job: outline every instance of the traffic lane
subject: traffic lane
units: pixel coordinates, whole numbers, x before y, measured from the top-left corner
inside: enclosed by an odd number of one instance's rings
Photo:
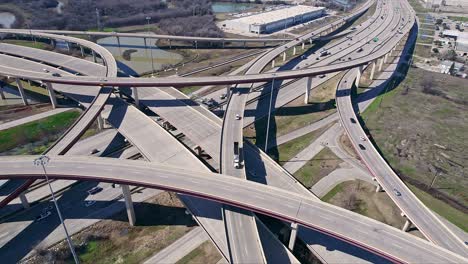
[[[136,161],[115,161],[111,159],[89,158],[77,158],[71,161],[63,157],[53,157],[54,163],[48,166],[48,174],[52,177],[65,177],[62,175],[76,175],[83,180],[92,178],[99,181],[114,181],[132,185],[136,185],[162,189],[169,189],[209,199],[213,199],[289,221],[294,221],[362,247],[395,260],[392,256],[396,256],[406,262],[446,262],[448,257],[451,262],[466,262],[467,260],[449,251],[384,224],[337,207],[324,203],[303,198],[302,196],[276,188],[230,177],[199,172],[195,173],[167,166]],[[30,163],[31,157],[5,158],[0,159],[0,172],[1,178],[10,177],[41,177],[42,171]],[[392,247],[382,247],[380,242],[388,239],[388,234],[384,235],[379,231],[383,229],[398,235],[390,237],[396,245],[410,248],[416,245],[423,248],[428,247],[432,250],[426,255],[422,256],[413,250],[409,252],[398,250]],[[363,229],[370,229],[369,236],[359,236],[349,235],[351,225],[351,230]],[[317,214],[331,218],[333,220],[313,217]],[[297,217],[304,213],[304,218]],[[7,172],[5,167],[10,168]]]
[[[252,212],[230,206],[226,206],[224,211],[226,226],[227,226],[226,231],[230,247],[231,259],[231,263],[265,263],[266,261],[263,254],[263,250],[261,247],[259,237],[257,236],[258,232],[254,216]],[[242,234],[246,232],[246,236]]]
[[[350,127],[349,122],[345,124],[354,145],[361,144],[365,149],[355,146],[355,148],[361,156],[372,174],[379,179],[380,184],[387,190],[387,193],[406,215],[420,230],[428,239],[438,244],[465,256],[467,253],[466,248],[461,240],[454,234],[426,207],[421,203],[392,170],[369,141],[363,141],[362,138],[367,138],[360,125],[354,123]],[[340,109],[344,110],[339,112],[344,116],[344,123],[352,118],[357,120],[350,99],[348,85],[353,82],[352,73],[346,76],[346,86],[344,82],[340,83],[339,90],[337,94],[337,103]],[[397,191],[401,194],[397,196]]]

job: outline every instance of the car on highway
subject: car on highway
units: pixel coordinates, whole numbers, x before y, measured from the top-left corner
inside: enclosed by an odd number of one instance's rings
[[[222,94],[218,97],[222,100],[226,99],[227,94],[225,93]]]
[[[240,120],[241,118],[242,117],[238,114],[236,114],[236,117],[235,115],[236,120]]]
[[[361,47],[356,51],[359,53],[363,51],[363,48]]]
[[[96,186],[92,188],[87,191],[89,195],[93,195],[102,191],[103,189],[102,187]]]
[[[52,212],[51,211],[47,211],[40,214],[40,215],[35,218],[35,222],[39,222],[45,219],[51,215],[52,215]]]
[[[401,196],[401,193],[395,188],[394,187],[393,192],[394,192],[396,196]]]
[[[237,94],[239,97],[241,95],[241,91],[238,91]]]
[[[92,149],[94,150],[91,150],[90,155],[93,155],[100,152],[100,150],[96,148]]]
[[[44,67],[43,72],[47,73],[51,72],[47,69],[45,68]]]
[[[321,75],[319,75],[319,78],[323,78],[327,76],[324,74]]]
[[[366,148],[361,144],[359,144],[359,148],[362,150],[366,150]]]
[[[51,74],[53,75],[51,76],[56,77],[61,77],[61,75],[59,73],[55,72]]]
[[[97,202],[94,200],[88,200],[84,202],[84,206],[87,207],[89,207],[95,204]]]
[[[362,136],[359,138],[363,141],[366,141],[366,138],[363,136]]]
[[[356,123],[356,120],[354,118],[350,118],[351,123]]]

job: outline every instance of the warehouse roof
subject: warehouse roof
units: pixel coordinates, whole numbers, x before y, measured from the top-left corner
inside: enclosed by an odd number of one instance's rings
[[[232,20],[235,21],[247,24],[266,24],[277,21],[292,17],[309,13],[325,9],[324,7],[317,7],[300,5],[293,6],[284,8],[262,13],[236,19]]]

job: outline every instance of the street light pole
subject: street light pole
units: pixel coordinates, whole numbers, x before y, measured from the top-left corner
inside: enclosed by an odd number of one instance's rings
[[[40,157],[35,159],[33,163],[37,166],[41,166],[52,196],[54,204],[65,233],[68,244],[73,257],[76,264],[79,264],[80,262],[76,254],[73,244],[71,240],[65,224],[62,217],[56,198],[49,180],[48,177],[45,167],[45,165],[47,165],[50,160],[49,156],[41,155]]]
[[[271,115],[272,101],[274,86],[274,79],[272,79],[272,82],[270,94],[269,109],[268,113],[267,126],[266,131],[265,148],[265,153],[267,153],[268,145],[269,135],[269,131],[270,121]]]
[[[154,67],[153,50],[151,42],[150,44],[151,61],[152,71],[152,77],[154,77],[154,73],[155,71]],[[147,22],[147,32],[149,35],[150,31],[150,23],[151,17],[147,16],[146,18]]]

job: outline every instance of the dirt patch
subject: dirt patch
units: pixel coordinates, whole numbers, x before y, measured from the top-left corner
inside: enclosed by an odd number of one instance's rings
[[[174,193],[164,192],[142,203],[135,204],[135,212],[137,216],[137,225],[132,227],[128,224],[127,219],[126,211],[119,213],[113,217],[113,220],[103,220],[89,227],[72,237],[76,249],[80,259],[81,263],[95,263],[97,259],[101,263],[139,263],[158,252],[191,230],[195,224],[190,215],[185,214],[185,209],[180,201]],[[47,262],[64,263],[68,263],[73,261],[72,257],[68,249],[66,242],[63,241],[52,247],[47,249],[38,248],[33,256],[24,263],[43,263]]]
[[[0,124],[8,122],[26,117],[45,112],[46,112],[53,109],[52,108],[50,104],[36,104],[32,105],[24,106],[12,105],[8,105],[0,107]]]
[[[400,229],[405,223],[405,219],[400,215],[401,211],[393,202],[385,192],[375,193],[375,186],[364,181],[358,180],[353,181],[348,181],[340,184],[342,189],[334,195],[328,202],[335,205],[371,218]],[[413,229],[409,232],[421,238],[425,238],[419,231]]]
[[[339,138],[339,142],[341,147],[351,156],[359,160],[360,160],[360,157],[355,150],[349,138],[345,132],[343,132]]]

